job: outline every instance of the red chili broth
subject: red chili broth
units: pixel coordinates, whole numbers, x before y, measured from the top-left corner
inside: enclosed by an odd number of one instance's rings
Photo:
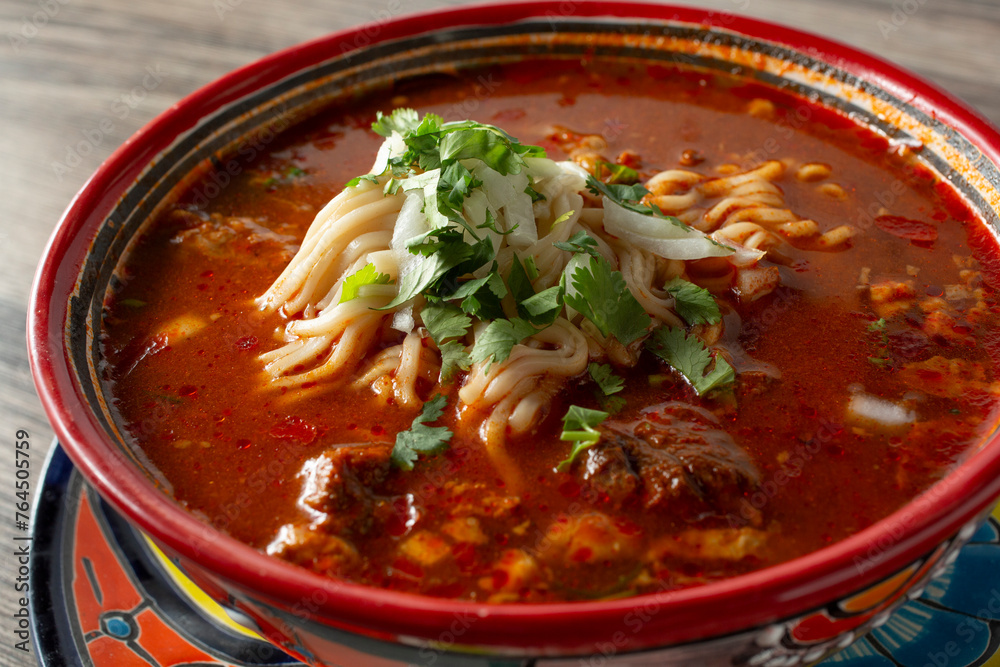
[[[738,342],[754,360],[779,367],[782,379],[758,393],[737,390],[735,408],[699,396],[675,377],[653,385],[646,376],[670,374],[649,355],[626,376],[624,419],[637,418],[646,407],[677,400],[709,407],[761,470],[761,484],[744,499],[776,528],[765,552],[734,562],[687,563],[651,573],[654,581],[621,587],[642,563],[566,566],[559,590],[523,592],[523,600],[580,599],[703,583],[791,559],[847,537],[896,510],[934,483],[992,432],[997,418],[997,395],[982,392],[955,399],[931,396],[918,403],[924,433],[859,431],[844,417],[851,384],[891,401],[916,388],[874,362],[883,343],[858,282],[861,270],[906,277],[906,266],[920,267],[914,279],[918,295],[935,295],[960,279],[953,255],[977,258],[990,316],[965,328],[975,342],[959,343],[902,333],[923,323],[905,320],[889,332],[891,363],[901,365],[939,355],[983,364],[988,382],[997,378],[997,242],[954,191],[940,183],[915,157],[841,114],[765,86],[717,74],[626,64],[545,61],[422,78],[326,110],[264,145],[234,156],[240,170],[224,188],[209,187],[226,179],[209,174],[173,207],[248,218],[279,234],[301,239],[316,212],[352,177],[367,171],[382,139],[367,129],[376,112],[406,105],[453,120],[472,118],[502,127],[525,143],[541,144],[555,160],[566,156],[551,136],[553,124],[606,137],[610,158],[627,149],[639,153],[643,177],[678,167],[684,150],[696,150],[702,161],[691,169],[714,176],[719,165],[774,159],[827,163],[848,197],[836,200],[788,174],[779,182],[791,211],[824,224],[853,224],[861,232],[843,252],[786,251],[793,261],[776,293],[748,305],[724,295],[743,320]],[[389,443],[416,415],[393,409],[367,393],[309,392],[293,401],[286,391],[267,390],[257,355],[278,345],[281,316],[260,317],[251,301],[267,289],[289,258],[279,245],[235,236],[213,257],[172,241],[186,224],[166,213],[148,228],[121,270],[121,287],[108,299],[103,326],[107,384],[128,434],[169,483],[169,492],[190,511],[255,548],[265,548],[282,525],[299,519],[300,466],[333,444],[372,441]],[[479,579],[508,576],[495,562],[506,548],[535,546],[555,518],[595,510],[609,513],[621,531],[647,538],[683,530],[688,524],[668,514],[617,513],[599,498],[583,498],[574,475],[553,471],[569,450],[558,438],[561,416],[569,404],[600,408],[591,385],[580,380],[556,398],[537,434],[506,445],[528,482],[517,523],[531,522],[521,535],[512,524],[491,530],[488,545],[453,544],[447,560],[455,575],[431,572],[397,554],[398,543],[415,530],[447,519],[450,505],[440,492],[441,480],[461,477],[485,481],[498,495],[506,492],[473,433],[457,432],[447,453],[421,462],[390,486],[422,503],[424,524],[408,527],[403,506],[366,544],[356,544],[370,567],[356,579],[373,585],[448,597],[486,599]],[[191,311],[212,322],[187,340],[166,347],[153,335],[162,324]],[[774,118],[756,118],[745,111],[754,98],[773,102]],[[869,206],[881,201],[897,222],[875,222]],[[913,219],[917,238],[906,238],[906,222]]]

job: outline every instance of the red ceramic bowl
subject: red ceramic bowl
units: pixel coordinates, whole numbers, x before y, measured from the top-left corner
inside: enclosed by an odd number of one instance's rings
[[[949,179],[994,230],[1000,229],[1000,134],[967,106],[918,78],[872,56],[821,38],[754,20],[697,10],[649,4],[540,2],[463,8],[407,17],[331,35],[276,54],[238,70],[192,94],[150,123],[110,157],[72,202],[50,242],[35,281],[29,318],[29,349],[36,387],[60,441],[91,484],[135,525],[151,537],[218,601],[251,615],[263,633],[290,652],[319,664],[382,665],[423,664],[471,665],[576,664],[580,655],[628,665],[709,663],[784,664],[816,660],[869,630],[936,572],[969,536],[1000,493],[1000,442],[993,438],[926,494],[874,526],[818,552],[762,571],[700,587],[629,599],[579,603],[494,606],[419,597],[330,580],[269,557],[201,523],[157,487],[156,480],[122,441],[96,374],[100,354],[93,335],[111,275],[133,233],[160,201],[203,161],[248,134],[277,131],[346,87],[466,63],[515,58],[542,49],[566,55],[606,52],[728,70],[823,99],[887,133],[924,144],[920,159]]]

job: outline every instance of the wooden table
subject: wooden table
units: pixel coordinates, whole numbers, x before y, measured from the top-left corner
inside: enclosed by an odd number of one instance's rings
[[[33,656],[15,650],[12,615],[19,597],[13,587],[17,564],[13,556],[14,516],[14,438],[18,428],[30,432],[33,491],[39,489],[41,465],[53,436],[33,389],[24,348],[25,314],[33,271],[50,233],[68,202],[102,160],[139,128],[177,100],[228,71],[271,52],[332,31],[409,12],[461,3],[444,0],[305,0],[283,3],[259,0],[6,0],[0,6],[0,245],[0,439],[3,443],[0,464],[0,589],[0,667],[35,664]],[[1000,126],[1000,3],[988,0],[700,0],[703,6],[801,27],[866,49],[914,70],[967,101]]]

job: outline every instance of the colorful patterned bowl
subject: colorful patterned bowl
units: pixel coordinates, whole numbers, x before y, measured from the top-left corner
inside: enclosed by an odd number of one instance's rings
[[[994,438],[927,493],[876,525],[818,552],[775,567],[706,586],[620,600],[579,603],[493,606],[417,597],[330,580],[266,556],[199,522],[165,494],[122,439],[97,378],[101,359],[94,334],[112,273],[132,235],[165,196],[208,158],[250,135],[265,140],[343,89],[443,69],[453,65],[511,59],[537,53],[619,55],[732,72],[832,104],[900,142],[922,144],[921,160],[947,178],[995,229],[1000,229],[1000,134],[960,102],[914,76],[873,57],[818,37],[749,19],[667,6],[626,3],[543,2],[464,8],[407,17],[332,35],[279,53],[234,72],[186,98],[144,128],[105,163],[73,201],[52,238],[36,278],[29,320],[29,349],[38,392],[61,442],[90,483],[215,599],[251,618],[263,635],[310,664],[499,666],[740,664],[787,665],[818,660],[883,622],[894,608],[917,594],[971,536],[1000,493],[1000,440]]]

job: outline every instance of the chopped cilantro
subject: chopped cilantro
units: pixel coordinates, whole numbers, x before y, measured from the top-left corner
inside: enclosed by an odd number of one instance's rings
[[[575,214],[575,210],[571,210],[564,213],[557,218],[552,222],[551,227],[554,227],[570,219]],[[578,232],[579,234],[584,232]]]
[[[687,336],[682,329],[664,326],[656,329],[646,344],[647,348],[684,376],[700,396],[735,380],[735,372],[725,359],[716,355],[714,369],[709,374],[705,372],[714,357],[696,336]]]
[[[446,339],[464,336],[472,323],[471,318],[456,306],[443,303],[427,303],[420,309],[420,316],[432,339],[440,346]]]
[[[416,248],[421,255],[421,250],[433,249],[414,269],[403,277],[396,297],[382,309],[391,309],[410,300],[421,293],[456,267],[472,256],[473,250],[471,246],[463,242],[442,242],[440,243],[411,247],[411,252]]]
[[[599,387],[601,394],[608,396],[624,390],[624,379],[614,373],[612,367],[608,364],[599,364],[592,362],[588,366],[588,371],[591,377]]]
[[[580,407],[571,404],[563,418],[564,427],[560,436],[560,440],[575,442],[569,456],[557,465],[557,471],[564,472],[569,469],[578,455],[598,442],[600,438],[600,432],[595,429],[600,424],[608,417],[610,413]]]
[[[564,287],[560,284],[544,290],[517,304],[519,314],[533,325],[546,326],[551,325],[563,310],[564,302]]]
[[[637,183],[639,179],[639,175],[636,170],[625,165],[603,161],[598,162],[597,168],[598,174],[605,183],[612,184],[624,184],[628,185]],[[604,174],[606,171],[608,175],[605,178]]]
[[[879,367],[887,367],[892,365],[892,359],[890,353],[890,341],[886,327],[886,321],[883,317],[869,324],[867,328],[869,332],[880,334],[880,341],[877,345],[876,356],[869,356],[868,359],[871,363]]]
[[[674,216],[665,215],[658,207],[641,203],[642,198],[651,193],[641,184],[626,185],[602,182],[592,176],[587,177],[587,187],[593,194],[605,196],[623,208],[645,215],[662,219],[687,230],[691,229],[684,222]],[[717,246],[722,244],[713,241]]]
[[[346,183],[345,188],[349,188],[356,187],[360,182],[365,181],[371,182],[377,184],[379,181],[378,176],[374,174],[366,174],[364,175],[357,176]]]
[[[673,279],[666,284],[665,288],[675,299],[675,310],[689,325],[704,324],[710,325],[718,322],[721,318],[718,303],[709,291],[679,277]]]
[[[611,414],[617,414],[627,406],[627,400],[621,396],[611,395],[613,396],[600,396],[599,398],[602,409]]]
[[[597,241],[583,230],[577,232],[569,239],[565,242],[557,242],[553,244],[556,248],[575,253],[579,253],[584,252],[595,257],[599,255],[597,248]]]
[[[445,384],[449,383],[460,370],[467,371],[471,366],[472,360],[464,345],[456,340],[448,340],[439,346],[442,358],[439,379],[441,383]]]
[[[523,318],[513,318],[511,319],[497,319],[491,322],[482,333],[478,336],[471,352],[471,360],[475,363],[486,362],[486,373],[493,362],[501,363],[508,358],[514,345],[539,331]]]
[[[527,270],[518,257],[514,254],[507,280],[507,284],[514,299],[519,316],[534,325],[545,326],[551,325],[563,308],[563,288],[559,285],[551,287],[536,294],[532,285]]]
[[[593,194],[606,196],[620,205],[651,216],[654,212],[651,207],[638,205],[638,201],[651,192],[641,184],[637,183],[629,185],[627,184],[605,183],[589,175],[587,179],[587,187]]]
[[[507,285],[514,300],[518,304],[534,296],[535,292],[526,268],[516,254],[512,258],[511,266],[507,278]]]
[[[387,117],[380,111],[376,113],[376,120],[372,125],[372,129],[381,136],[388,137],[395,131],[402,135],[416,131],[421,123],[419,115],[413,108],[397,108]],[[440,117],[429,114],[425,118],[435,119],[440,123]]]
[[[409,430],[398,433],[391,455],[391,460],[394,465],[406,471],[412,470],[417,459],[422,455],[436,454],[447,448],[453,433],[446,427],[428,427],[426,423],[435,421],[440,418],[447,403],[446,397],[440,394],[433,397],[425,403],[420,414],[413,421]]]
[[[612,270],[610,265],[601,255],[590,257],[589,263],[577,266],[570,277],[575,293],[566,292],[565,303],[579,312],[596,325],[604,336],[613,335],[622,345],[628,345],[646,333],[652,319],[630,291],[621,273]]]
[[[305,175],[306,172],[300,168],[296,166],[292,165],[287,168],[286,169],[284,174],[286,178],[296,178]]]
[[[523,264],[524,268],[529,278],[532,282],[538,278],[539,272],[535,258],[533,255],[529,255],[523,259]]]
[[[355,298],[359,295],[359,290],[363,285],[382,284],[388,284],[393,281],[389,275],[378,272],[372,263],[368,263],[358,271],[344,279],[341,297],[339,303],[343,303],[351,300]]]

